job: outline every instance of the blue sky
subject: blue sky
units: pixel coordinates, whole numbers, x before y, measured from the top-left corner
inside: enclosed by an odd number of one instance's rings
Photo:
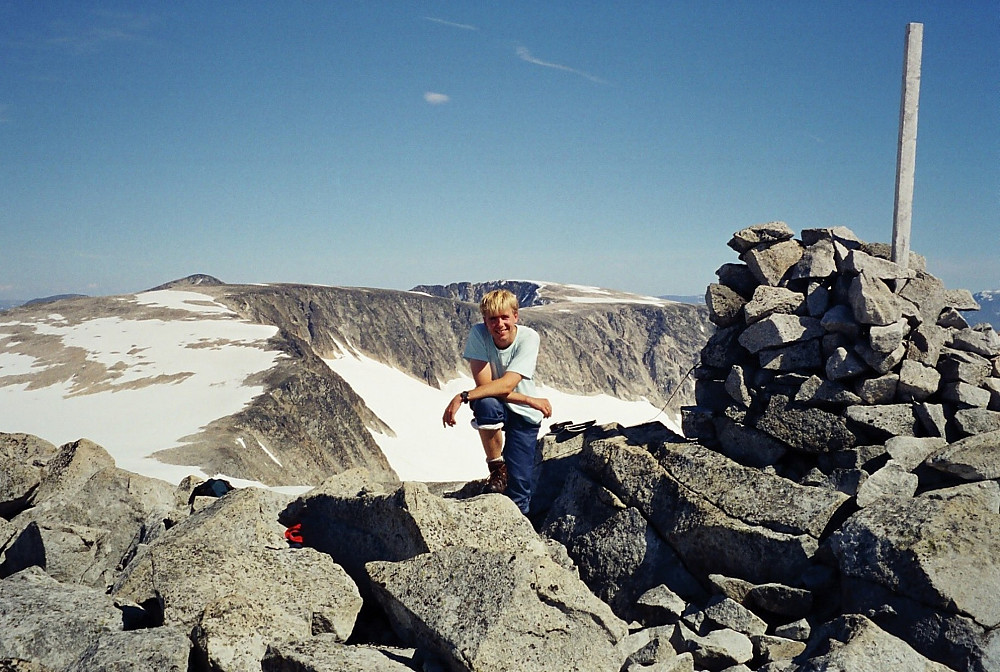
[[[759,222],[782,219],[794,229],[846,225],[869,241],[890,241],[905,24],[925,24],[912,245],[950,288],[1000,289],[1000,0],[913,2],[706,1],[608,2],[385,2],[0,2],[0,300],[64,293],[111,294],[134,292],[192,273],[210,273],[227,282],[294,282],[407,289],[415,284],[514,278],[586,284],[649,294],[702,294],[720,264],[738,260],[725,244],[734,231]]]

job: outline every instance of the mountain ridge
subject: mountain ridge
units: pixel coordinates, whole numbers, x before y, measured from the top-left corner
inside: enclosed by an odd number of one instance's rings
[[[114,451],[124,440],[91,435],[138,417],[202,417],[220,394],[246,397],[239,407],[200,421],[178,435],[163,437],[149,456],[166,464],[197,466],[205,476],[220,474],[274,486],[316,483],[333,473],[360,466],[379,474],[393,472],[372,436],[391,436],[393,431],[328,363],[339,358],[366,356],[435,390],[469,373],[461,354],[469,327],[481,319],[476,304],[411,291],[290,284],[234,285],[196,274],[135,295],[80,298],[45,305],[16,307],[0,321],[0,394],[0,429],[52,436],[50,416],[67,425],[73,414],[65,410],[106,399],[119,405],[132,398],[140,407],[96,407],[87,414],[88,431],[62,436],[55,443],[87,437]],[[708,333],[706,309],[669,303],[585,303],[566,301],[524,308],[521,320],[539,330],[544,340],[538,368],[540,383],[568,393],[648,402],[658,408],[670,400],[669,414],[677,418],[680,406],[693,400],[693,382],[684,379]],[[272,362],[264,368],[241,368],[222,362],[239,353]],[[184,363],[197,354],[220,364]],[[19,413],[16,408],[36,397],[46,399]]]

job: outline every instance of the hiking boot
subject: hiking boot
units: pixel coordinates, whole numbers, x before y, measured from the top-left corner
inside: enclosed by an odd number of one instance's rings
[[[483,493],[495,493],[502,494],[506,491],[507,485],[507,467],[503,460],[487,461],[487,463],[490,473],[483,488]]]

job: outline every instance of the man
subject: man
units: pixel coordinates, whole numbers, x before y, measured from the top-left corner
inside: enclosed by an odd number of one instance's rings
[[[518,325],[518,300],[510,291],[501,289],[490,292],[479,303],[484,323],[473,325],[462,356],[469,362],[475,387],[454,397],[444,411],[443,422],[445,426],[455,426],[457,412],[463,403],[469,403],[474,415],[472,426],[478,430],[485,453],[490,475],[484,491],[505,493],[527,515],[537,473],[536,450],[537,436],[542,418],[552,416],[551,405],[547,399],[536,397],[533,379],[539,348],[539,336],[532,328]]]

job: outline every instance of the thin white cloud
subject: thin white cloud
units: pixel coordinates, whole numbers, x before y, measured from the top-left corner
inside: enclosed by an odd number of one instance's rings
[[[472,25],[453,22],[433,17],[423,17],[425,20],[451,27],[473,31],[479,31],[478,27]]]
[[[441,105],[449,102],[450,98],[448,95],[434,92],[425,92],[423,96],[426,102],[432,105]]]
[[[135,13],[116,13],[97,10],[93,10],[82,21],[90,22],[90,26],[66,21],[56,24],[53,29],[60,33],[43,38],[42,44],[49,47],[60,48],[78,54],[91,53],[99,51],[110,45],[123,44],[131,44],[152,45],[155,41],[148,35],[158,20],[154,16]]]
[[[526,47],[518,46],[514,49],[516,54],[523,61],[536,65],[568,72],[582,77],[599,84],[607,84],[607,81],[583,71],[567,66],[538,59],[534,57]]]

